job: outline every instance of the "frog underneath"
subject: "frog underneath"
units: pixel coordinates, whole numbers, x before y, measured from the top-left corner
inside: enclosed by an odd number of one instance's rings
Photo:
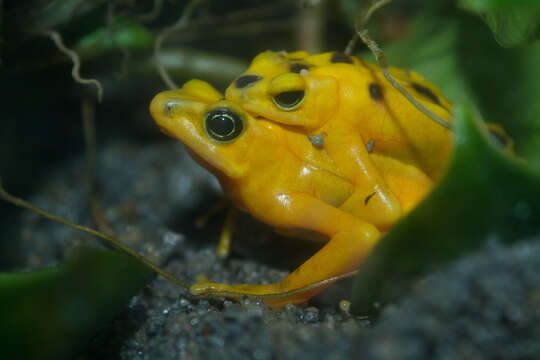
[[[191,290],[194,294],[210,294],[228,292],[258,295],[285,293],[353,270],[359,266],[375,244],[380,235],[421,200],[444,171],[452,146],[452,132],[434,122],[415,108],[383,80],[377,67],[355,58],[329,53],[310,56],[304,51],[290,54],[266,52],[257,57],[250,68],[227,89],[226,99],[210,85],[200,80],[190,80],[181,89],[159,93],[152,101],[150,108],[153,117],[163,132],[182,141],[195,159],[217,177],[226,193],[234,203],[264,222],[286,233],[322,234],[328,241],[325,246],[282,281],[266,285],[234,285],[207,283],[194,285]],[[434,87],[415,73],[392,69],[392,74],[407,86],[420,101],[448,121],[450,105]],[[270,306],[279,307],[289,303],[302,303],[324,288],[317,288],[289,296],[266,300]]]

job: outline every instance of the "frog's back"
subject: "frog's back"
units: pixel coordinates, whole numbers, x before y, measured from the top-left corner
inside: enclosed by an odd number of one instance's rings
[[[334,52],[308,56],[303,61],[314,65],[309,71],[312,76],[331,76],[339,80],[340,111],[335,116],[339,119],[347,119],[353,128],[361,134],[365,144],[370,144],[370,151],[377,154],[390,157],[419,168],[433,179],[439,178],[444,170],[451,151],[452,141],[452,132],[437,123],[422,113],[389,83],[378,66],[356,57]],[[451,106],[438,89],[414,71],[408,71],[389,67],[390,74],[411,94],[426,107],[451,124],[450,113]]]
[[[336,103],[335,110],[328,105],[328,113],[324,115],[324,109],[317,112],[323,120],[320,128],[308,129],[308,134],[315,135],[326,130],[325,125],[333,123],[359,133],[366,145],[371,144],[371,150],[376,154],[390,157],[419,168],[434,179],[439,178],[445,167],[451,148],[451,131],[436,123],[417,109],[385,79],[379,67],[356,57],[337,52],[333,52],[311,55],[303,51],[290,53],[280,52],[266,52],[257,56],[246,73],[238,78],[254,80],[256,75],[259,79],[268,80],[286,73],[296,73],[308,78],[316,79],[334,78],[337,82],[337,93],[326,89],[319,91],[328,93],[312,94],[318,90],[312,91],[305,96],[318,96],[318,104],[323,100]],[[450,104],[442,95],[439,90],[415,72],[390,68],[390,72],[418,101],[444,119],[450,121]],[[282,112],[283,117],[304,111],[301,107],[292,111]],[[258,93],[247,96],[260,97],[271,95]],[[235,88],[230,92],[251,91],[256,91]],[[266,106],[271,107],[273,102],[267,101]],[[281,118],[277,117],[271,120],[281,122]],[[305,101],[304,106],[308,106],[309,102]]]

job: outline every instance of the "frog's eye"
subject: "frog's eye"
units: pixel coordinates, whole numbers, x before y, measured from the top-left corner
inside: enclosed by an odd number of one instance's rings
[[[305,97],[306,84],[303,76],[292,72],[288,72],[279,75],[273,78],[268,85],[267,90],[275,105],[280,109],[286,111],[291,111],[297,109],[303,101]]]
[[[241,134],[244,128],[243,120],[241,116],[230,108],[218,108],[212,110],[206,114],[204,125],[207,133],[215,140],[221,142],[227,142],[233,140]]]
[[[292,91],[288,91],[277,94],[272,99],[276,106],[281,109],[286,111],[290,111],[294,110],[300,106],[304,99],[305,95],[305,90],[294,90]]]

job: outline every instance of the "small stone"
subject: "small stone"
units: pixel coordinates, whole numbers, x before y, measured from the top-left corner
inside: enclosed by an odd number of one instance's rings
[[[305,322],[309,323],[313,323],[318,322],[319,318],[319,311],[317,308],[313,307],[310,307],[305,310],[304,318]]]
[[[374,140],[372,139],[370,139],[366,146],[366,149],[368,153],[371,153],[373,151],[374,147]]]
[[[267,360],[271,359],[271,355],[269,351],[265,349],[262,349],[258,348],[253,351],[253,358],[257,360]]]
[[[205,300],[200,300],[197,306],[199,310],[203,310],[207,311],[210,307],[210,305],[209,301]]]
[[[253,306],[249,306],[247,309],[247,313],[250,317],[261,318],[262,318],[263,314],[263,309],[260,307]]]
[[[323,135],[319,134],[317,135],[308,135],[308,138],[314,147],[321,149],[324,147],[324,140]]]
[[[192,304],[191,303],[189,300],[188,300],[184,298],[181,298],[179,301],[179,305],[182,307],[186,307]]]

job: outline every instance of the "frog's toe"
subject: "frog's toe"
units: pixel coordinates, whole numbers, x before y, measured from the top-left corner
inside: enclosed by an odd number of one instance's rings
[[[217,293],[230,291],[230,286],[226,284],[224,284],[207,282],[205,283],[201,283],[195,284],[190,287],[190,293],[194,295],[198,295],[213,294]]]
[[[206,293],[208,289],[207,285],[206,283],[203,283],[199,284],[195,284],[190,287],[190,293],[194,295],[201,295]]]

